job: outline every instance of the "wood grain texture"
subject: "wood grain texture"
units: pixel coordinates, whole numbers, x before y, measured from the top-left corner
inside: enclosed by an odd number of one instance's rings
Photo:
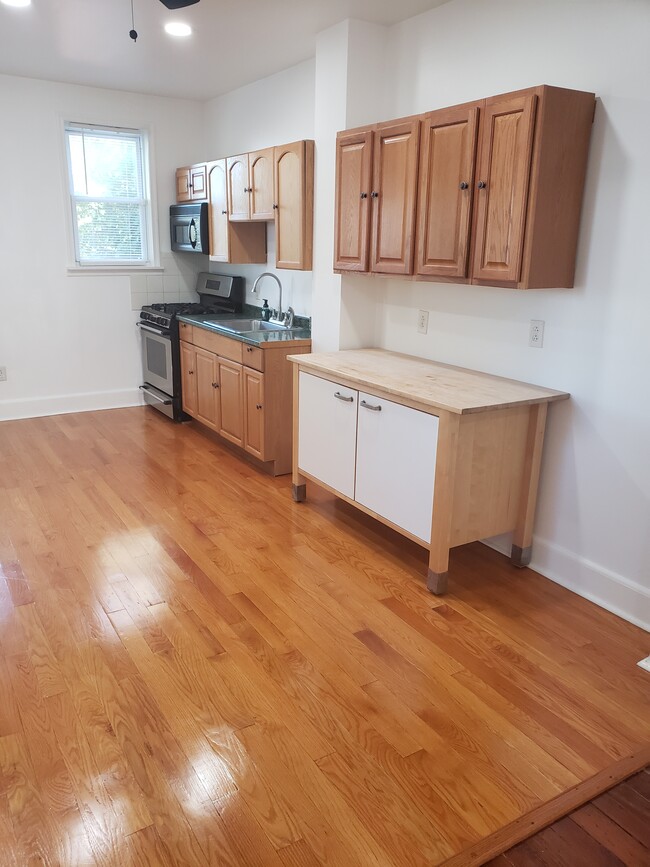
[[[380,395],[390,396],[398,402],[428,411],[441,410],[461,414],[507,408],[514,406],[568,399],[568,393],[475,371],[386,350],[369,348],[325,353],[312,353],[288,358],[301,368],[356,388],[367,388]]]
[[[311,491],[308,503],[291,502],[291,478],[269,478],[193,426],[178,426],[145,407],[1,423],[0,443],[0,865],[219,865],[223,867],[356,867],[479,863],[594,796],[596,804],[552,833],[553,839],[594,840],[584,852],[599,853],[605,837],[616,838],[620,860],[639,858],[648,835],[641,808],[648,800],[648,782],[630,780],[621,793],[600,793],[649,761],[649,678],[635,663],[647,653],[647,634],[530,571],[513,570],[507,559],[478,544],[452,550],[448,568],[454,591],[442,602],[430,596],[419,579],[427,558],[423,549],[323,491]]]

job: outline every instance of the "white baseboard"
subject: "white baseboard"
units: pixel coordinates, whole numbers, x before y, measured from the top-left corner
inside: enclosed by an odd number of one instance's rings
[[[50,396],[50,397],[0,401],[0,420],[12,420],[78,412],[117,408],[140,405],[143,401],[140,389],[129,389]]]
[[[550,541],[535,537],[533,541],[533,554],[530,567],[546,577],[630,622],[650,632],[650,587],[645,587]],[[510,555],[510,537],[506,535],[487,540],[483,540],[485,544],[506,555]]]

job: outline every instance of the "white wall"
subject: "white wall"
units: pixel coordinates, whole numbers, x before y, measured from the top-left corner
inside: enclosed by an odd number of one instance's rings
[[[3,119],[3,132],[0,138],[0,188],[3,192],[0,213],[0,364],[7,367],[8,381],[0,384],[0,419],[127,405],[139,402],[141,366],[129,276],[68,275],[66,223],[69,210],[63,146],[63,120],[150,128],[152,136],[158,223],[165,271],[149,278],[151,293],[178,297],[182,278],[193,265],[172,258],[169,252],[168,207],[174,196],[174,169],[204,156],[202,104],[192,101],[160,98],[0,75],[0,115]],[[137,277],[136,294],[147,296],[147,278]]]
[[[650,135],[650,53],[647,49],[650,6],[639,0],[457,0],[391,28],[386,54],[386,99],[383,120],[542,83],[594,91],[599,100],[593,133],[574,290],[523,292],[394,280],[372,281],[377,287],[377,341],[385,347],[570,391],[573,400],[551,408],[535,534],[533,567],[640,623],[650,625],[650,419],[648,397],[650,292],[641,254],[648,246],[647,204],[650,194],[647,158]],[[527,347],[528,323],[533,318],[547,322],[543,350]],[[417,309],[430,310],[429,333],[425,336],[416,333]]]
[[[212,160],[299,140],[314,138],[314,90],[315,62],[311,59],[278,73],[208,101],[205,106],[207,149],[204,156]],[[263,265],[227,265],[205,261],[206,268],[215,273],[244,276],[247,302],[261,307],[261,298],[268,297],[271,308],[277,306],[277,287],[271,279],[260,284],[260,296],[252,295],[252,286],[257,276],[267,270],[277,274],[283,285],[283,308],[293,307],[298,315],[311,316],[312,272],[293,271],[275,268],[275,231],[272,223],[267,223],[267,263]]]

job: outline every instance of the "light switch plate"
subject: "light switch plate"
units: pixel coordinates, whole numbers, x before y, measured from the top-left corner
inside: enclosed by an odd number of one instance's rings
[[[650,672],[650,656],[648,656],[637,663],[638,666],[649,672]]]

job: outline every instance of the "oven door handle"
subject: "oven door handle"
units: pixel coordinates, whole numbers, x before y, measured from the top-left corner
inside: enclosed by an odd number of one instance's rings
[[[172,405],[172,400],[168,398],[164,398],[158,393],[153,389],[147,385],[140,385],[139,388],[156,400],[164,405]]]
[[[160,330],[153,327],[140,321],[135,324],[143,330],[157,335],[163,337],[170,337],[170,330]]]

